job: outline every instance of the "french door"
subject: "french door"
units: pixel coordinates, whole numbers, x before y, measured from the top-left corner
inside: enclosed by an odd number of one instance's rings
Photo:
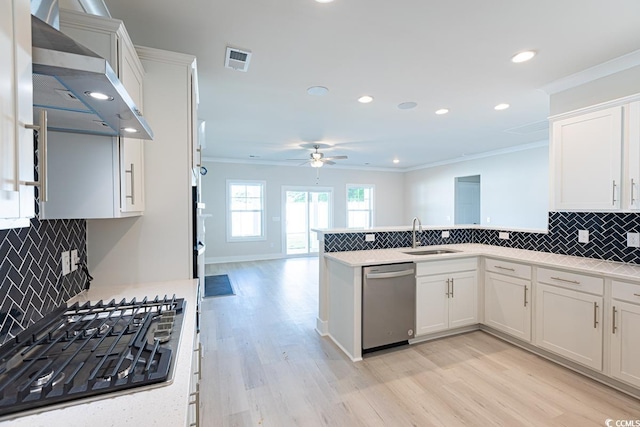
[[[284,215],[284,241],[287,255],[303,255],[319,252],[319,244],[316,233],[310,230],[314,228],[330,228],[332,215],[332,189],[328,188],[319,189],[317,188],[311,189],[296,187],[284,187],[283,191]]]

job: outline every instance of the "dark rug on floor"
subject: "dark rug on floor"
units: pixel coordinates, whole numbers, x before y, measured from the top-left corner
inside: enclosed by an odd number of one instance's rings
[[[225,275],[221,275],[205,276],[205,290],[204,297],[210,297],[231,295],[235,294],[231,285],[228,275],[224,274]]]

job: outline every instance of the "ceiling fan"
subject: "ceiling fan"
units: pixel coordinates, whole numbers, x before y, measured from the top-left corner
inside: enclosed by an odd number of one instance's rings
[[[331,146],[327,144],[315,143],[308,144],[302,144],[301,147],[306,148],[314,149],[315,151],[309,154],[309,159],[286,159],[289,160],[305,161],[301,164],[305,164],[309,163],[311,167],[318,168],[322,167],[324,164],[331,165],[335,164],[334,160],[343,160],[348,158],[348,156],[340,156],[324,157],[324,154],[318,151],[319,149],[330,148]]]

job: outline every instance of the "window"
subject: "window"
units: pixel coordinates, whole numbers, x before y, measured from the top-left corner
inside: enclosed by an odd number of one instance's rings
[[[368,228],[373,227],[374,220],[373,199],[373,195],[374,189],[373,185],[357,185],[349,184],[347,187],[347,228]]]
[[[240,240],[261,240],[265,238],[264,225],[264,219],[265,215],[264,206],[264,195],[265,181],[227,181],[227,205],[228,209],[227,226],[227,238],[229,241]]]

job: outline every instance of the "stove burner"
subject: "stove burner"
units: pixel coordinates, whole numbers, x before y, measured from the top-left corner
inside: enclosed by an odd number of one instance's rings
[[[97,381],[108,382],[112,380],[111,374],[117,362],[117,359],[113,359],[104,365],[97,376]],[[116,378],[119,380],[128,377],[133,370],[132,365],[132,361],[129,359],[124,359],[121,364],[117,373],[116,374]]]
[[[97,330],[98,332],[98,327],[96,326],[97,327],[92,327],[73,331],[73,336],[82,335],[85,337],[88,337],[94,335]],[[103,335],[110,329],[109,325],[105,323],[99,327],[99,330],[98,335]]]
[[[40,375],[40,376],[35,379],[30,386],[30,393],[37,393],[41,391],[44,385],[48,383],[53,376],[54,370],[52,369]],[[58,377],[52,382],[52,386],[56,386],[58,384],[63,380],[65,376],[63,372],[58,375]],[[38,374],[34,373],[29,376],[30,379],[32,379]]]

